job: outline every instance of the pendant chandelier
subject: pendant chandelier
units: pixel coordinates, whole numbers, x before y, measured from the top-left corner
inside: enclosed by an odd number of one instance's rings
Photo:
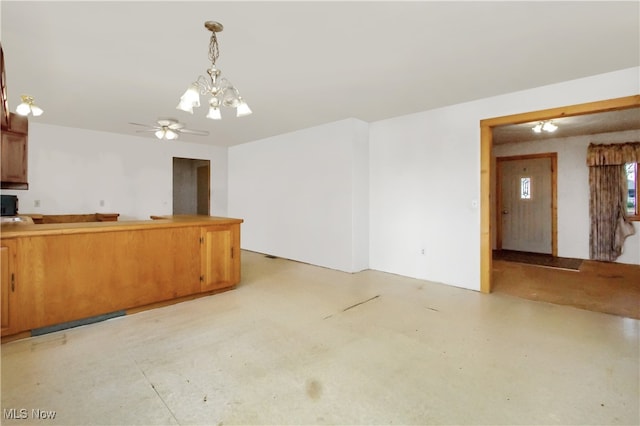
[[[34,116],[40,116],[44,111],[36,105],[35,105],[33,96],[27,95],[21,95],[21,103],[16,107],[16,111],[19,115],[26,116],[30,114]]]
[[[177,109],[187,112],[193,113],[193,107],[200,107],[200,95],[209,96],[209,109],[206,117],[212,119],[217,120],[221,119],[221,107],[225,107],[236,108],[236,116],[239,117],[253,113],[247,104],[240,95],[239,91],[225,78],[221,76],[221,70],[216,67],[216,61],[219,56],[219,51],[217,37],[217,33],[223,30],[222,24],[214,21],[206,21],[204,25],[212,33],[209,45],[209,58],[211,65],[207,71],[208,77],[201,75],[190,86],[181,97]]]

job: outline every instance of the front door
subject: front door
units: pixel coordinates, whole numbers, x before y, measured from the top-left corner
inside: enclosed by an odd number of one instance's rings
[[[498,159],[499,177],[499,225],[501,241],[498,241],[498,247],[503,249],[520,251],[552,254],[553,224],[553,209],[552,184],[553,162],[550,156],[532,158],[520,157]]]

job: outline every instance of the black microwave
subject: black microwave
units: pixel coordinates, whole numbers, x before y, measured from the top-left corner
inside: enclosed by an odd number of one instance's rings
[[[16,216],[18,213],[18,201],[17,196],[13,195],[1,195],[1,216]]]

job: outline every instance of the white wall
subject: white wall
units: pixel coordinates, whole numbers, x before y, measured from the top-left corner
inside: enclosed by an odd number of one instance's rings
[[[373,269],[470,288],[478,288],[480,235],[479,206],[479,119],[475,110],[468,105],[460,105],[373,123],[370,127],[370,240],[371,244],[370,265]]]
[[[480,226],[479,209],[475,204],[480,196],[480,120],[489,118],[640,94],[639,67],[629,69],[485,99],[377,122],[370,124],[370,268],[402,275],[430,280],[476,290],[480,289]]]
[[[236,146],[229,148],[229,215],[244,219],[242,234],[242,248],[349,272],[354,272],[368,268],[368,125],[360,120],[349,119]]]
[[[29,124],[28,166],[29,190],[2,190],[2,194],[14,194],[18,196],[20,213],[64,214],[77,213],[112,212],[121,213],[119,220],[148,219],[151,214],[172,214],[172,157],[179,157],[211,160],[212,215],[227,216],[227,149],[179,141],[163,141],[150,137],[130,136],[40,124],[33,118]],[[36,200],[40,200],[40,208],[33,205]],[[102,199],[105,206],[99,205]]]
[[[589,235],[590,231],[589,208],[589,172],[586,164],[587,148],[590,143],[618,143],[640,141],[640,131],[627,131],[614,133],[549,139],[533,142],[527,142],[494,146],[495,157],[538,153],[557,152],[558,160],[558,174],[557,178],[558,192],[558,256],[589,259]],[[626,239],[622,254],[616,261],[621,263],[640,264],[640,227],[638,223],[634,222],[636,233]]]
[[[19,195],[21,212],[66,213],[73,212],[118,211],[125,218],[145,219],[152,214],[171,213],[171,157],[210,159],[212,167],[212,214],[244,218],[242,241],[243,248],[346,271],[373,269],[479,290],[480,224],[478,201],[480,197],[480,120],[500,116],[639,94],[640,67],[629,69],[371,123],[350,119],[229,148],[229,183],[227,192],[227,148],[118,135],[30,123],[29,191],[2,191]],[[36,198],[42,202],[40,209],[32,207]],[[569,254],[569,248],[564,244],[560,249]]]

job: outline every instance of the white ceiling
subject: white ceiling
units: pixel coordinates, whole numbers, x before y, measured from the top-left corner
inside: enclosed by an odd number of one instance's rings
[[[210,131],[207,137],[183,135],[180,140],[229,146],[350,117],[373,121],[640,65],[640,3],[636,1],[498,2],[422,1],[356,2],[216,2],[109,2],[2,1],[0,7],[2,44],[5,55],[10,109],[14,109],[22,93],[31,94],[46,112],[34,122],[150,137],[128,122],[151,123],[162,117],[176,117],[190,128]],[[218,37],[220,48],[219,68],[238,88],[255,113],[249,117],[236,118],[231,110],[223,110],[223,121],[208,120],[203,106],[190,115],[174,109],[185,88],[210,65],[207,56],[210,32],[203,27],[206,20],[220,21],[225,29]]]

